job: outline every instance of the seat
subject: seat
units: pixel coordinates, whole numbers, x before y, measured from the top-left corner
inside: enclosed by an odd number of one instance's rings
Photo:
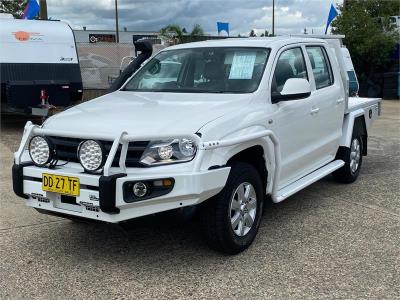
[[[277,88],[277,89],[280,93],[285,83],[288,79],[296,77],[291,66],[287,60],[279,60],[275,71],[275,77]]]
[[[199,88],[203,89],[224,90],[225,72],[223,68],[220,63],[213,61],[210,62],[206,63],[205,67],[204,68],[203,76],[206,80],[206,82],[199,83],[198,86]]]

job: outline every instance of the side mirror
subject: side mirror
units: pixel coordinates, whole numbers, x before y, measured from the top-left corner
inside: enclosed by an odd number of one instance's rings
[[[281,92],[279,93],[273,93],[272,96],[272,102],[275,103],[282,101],[298,100],[306,98],[310,96],[311,92],[311,88],[310,84],[307,79],[299,78],[289,78],[285,83]]]

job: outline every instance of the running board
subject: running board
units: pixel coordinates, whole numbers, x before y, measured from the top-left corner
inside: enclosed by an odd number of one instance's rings
[[[343,160],[336,160],[332,162],[302,178],[287,186],[278,191],[277,196],[274,202],[278,203],[284,200],[290,196],[301,190],[331,173],[340,168],[345,164]]]

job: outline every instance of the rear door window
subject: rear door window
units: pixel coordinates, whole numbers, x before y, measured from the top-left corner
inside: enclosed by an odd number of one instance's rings
[[[315,80],[316,88],[317,89],[325,88],[333,84],[333,76],[331,66],[326,52],[324,48],[320,46],[306,46],[307,51],[311,64]]]

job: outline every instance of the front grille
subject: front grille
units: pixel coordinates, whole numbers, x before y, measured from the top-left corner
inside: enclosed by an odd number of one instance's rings
[[[56,152],[56,159],[71,162],[75,162],[79,163],[77,155],[77,150],[80,143],[85,140],[82,139],[74,138],[52,137],[48,137],[53,144],[55,148]],[[144,167],[139,161],[144,151],[147,147],[150,141],[136,141],[134,142],[130,142],[128,148],[126,160],[126,167]],[[122,145],[119,145],[118,150],[114,158],[112,166],[115,167],[119,167],[119,161]],[[112,146],[113,142],[109,141],[99,141],[103,144],[106,151],[106,155],[107,157]]]

